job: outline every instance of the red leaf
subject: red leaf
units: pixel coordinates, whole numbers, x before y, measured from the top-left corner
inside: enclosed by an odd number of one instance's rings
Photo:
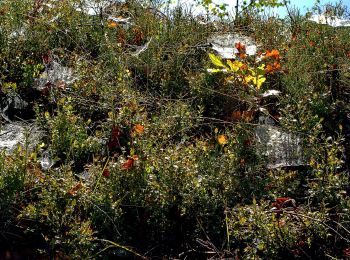
[[[242,117],[242,112],[238,110],[237,111],[233,111],[227,118],[227,120],[235,122],[240,121]]]
[[[121,167],[123,170],[127,170],[131,169],[134,165],[134,160],[133,158],[129,158],[128,160],[127,158],[127,161],[123,163]]]
[[[121,133],[120,129],[116,126],[114,125],[112,128],[111,134],[110,138],[108,142],[108,146],[109,150],[113,150],[112,149],[120,146],[119,139],[121,135]]]
[[[350,248],[345,248],[341,251],[343,251],[343,256],[346,257],[350,257]]]
[[[245,53],[246,49],[245,45],[240,42],[236,42],[238,43],[235,43],[235,47],[239,52],[240,53]]]
[[[42,57],[43,61],[43,62],[46,66],[47,64],[52,62],[53,60],[50,52],[47,52],[49,53],[43,55]]]
[[[134,163],[137,159],[138,161],[138,157],[139,156],[135,155],[132,157],[127,159],[127,161],[123,163],[121,167],[123,170],[127,170],[131,169],[134,165]]]
[[[272,203],[272,205],[278,209],[287,208],[287,207],[291,207],[295,209],[297,208],[296,204],[294,199],[287,197],[279,197],[281,198],[276,198],[276,202]]]
[[[109,177],[110,175],[109,169],[107,168],[106,167],[103,171],[102,175],[105,177]]]

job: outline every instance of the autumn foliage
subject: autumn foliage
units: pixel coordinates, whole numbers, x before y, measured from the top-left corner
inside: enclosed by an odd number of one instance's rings
[[[349,92],[350,78],[350,40],[349,27],[334,27],[309,21],[309,14],[303,15],[290,9],[287,18],[268,17],[260,11],[267,6],[280,5],[282,1],[251,1],[234,17],[225,11],[225,6],[203,1],[208,16],[197,16],[188,9],[179,7],[163,10],[164,6],[137,0],[97,7],[86,12],[85,0],[2,0],[0,4],[0,109],[1,119],[0,147],[5,136],[12,132],[12,124],[24,125],[23,139],[10,151],[0,150],[0,259],[241,259],[347,259],[350,255],[350,198],[349,194],[350,122]],[[215,41],[222,35],[240,38],[229,44],[231,60],[219,55]],[[317,6],[314,10],[322,10],[329,14],[348,14],[340,5]],[[41,136],[34,145],[29,142],[31,129],[37,129]],[[249,43],[248,38],[256,47],[257,53],[251,52]],[[6,145],[15,143],[6,139]]]

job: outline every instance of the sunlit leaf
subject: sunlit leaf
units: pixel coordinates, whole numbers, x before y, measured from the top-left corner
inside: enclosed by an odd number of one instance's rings
[[[218,143],[221,145],[225,145],[227,143],[227,139],[225,135],[219,135],[217,138]]]
[[[84,185],[80,182],[77,184],[67,192],[67,194],[72,196],[76,196],[79,189],[80,190],[83,186]]]
[[[116,28],[118,25],[118,23],[114,21],[108,21],[108,25],[107,23],[108,28]]]
[[[142,134],[144,131],[144,126],[140,125],[141,124],[136,124],[134,127],[134,131],[138,134]]]
[[[280,59],[280,54],[278,50],[274,49],[270,51],[268,49],[266,52],[265,58],[270,58],[270,57],[277,60],[278,59]]]
[[[127,170],[131,169],[134,165],[135,161],[139,160],[138,159],[138,157],[139,156],[136,155],[132,156],[133,157],[127,159],[122,165],[121,167],[123,170]]]
[[[209,54],[209,57],[212,63],[217,66],[220,67],[224,67],[224,68],[226,67],[222,61],[220,57],[219,57],[214,54]]]
[[[239,61],[235,61],[233,62],[230,60],[228,60],[227,63],[231,70],[231,71],[236,72],[244,65],[243,63]]]
[[[254,110],[246,110],[248,111],[244,111],[242,114],[242,119],[247,122],[251,122],[253,120],[255,112]]]
[[[103,176],[105,177],[109,177],[110,176],[110,172],[108,168],[105,168],[102,173]]]

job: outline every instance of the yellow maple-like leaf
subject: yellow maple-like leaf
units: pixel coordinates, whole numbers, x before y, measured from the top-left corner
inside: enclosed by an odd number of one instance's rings
[[[253,81],[256,86],[257,90],[259,90],[264,82],[266,81],[266,78],[263,76],[259,75],[258,77],[254,77]]]
[[[220,57],[219,57],[214,54],[209,54],[209,57],[212,63],[217,66],[220,67],[226,67],[222,61]]]
[[[219,135],[217,138],[219,144],[222,145],[226,144],[227,143],[227,139],[225,135]]]
[[[256,89],[259,90],[264,82],[266,81],[266,77],[265,76],[260,74],[260,75],[255,73],[255,71],[251,70],[250,71],[251,74],[246,76],[244,79],[246,84],[249,84],[251,81],[254,86],[255,84]]]
[[[247,85],[248,84],[252,81],[253,81],[254,77],[252,75],[248,75],[244,77],[244,81]]]
[[[227,63],[231,70],[231,71],[236,72],[243,66],[243,63],[239,61],[237,61],[237,60],[233,62],[229,60],[228,59]]]

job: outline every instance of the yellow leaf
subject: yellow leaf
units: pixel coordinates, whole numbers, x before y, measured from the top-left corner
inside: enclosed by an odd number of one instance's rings
[[[260,65],[257,69],[257,74],[260,75],[265,75],[265,64]]]
[[[244,78],[246,83],[249,84],[251,82],[256,86],[257,90],[259,90],[264,82],[266,81],[266,78],[265,77],[261,75],[257,76],[256,77],[254,72],[254,75],[249,75]]]
[[[256,86],[257,90],[259,90],[264,82],[266,81],[266,78],[260,75],[257,77],[255,77],[254,82],[254,83]]]
[[[246,84],[248,84],[252,81],[253,81],[255,77],[251,76],[253,75],[249,75],[245,77],[244,80]]]
[[[46,119],[49,119],[50,117],[50,113],[47,111],[45,111],[44,115]]]
[[[237,72],[243,65],[243,63],[239,61],[235,61],[233,62],[229,60],[228,59],[227,63],[231,70],[232,71]]]
[[[227,143],[227,139],[225,135],[219,135],[217,139],[219,144],[222,145],[226,144]]]
[[[222,61],[220,57],[219,57],[214,54],[209,54],[209,57],[212,63],[217,66],[220,67],[226,67]]]

